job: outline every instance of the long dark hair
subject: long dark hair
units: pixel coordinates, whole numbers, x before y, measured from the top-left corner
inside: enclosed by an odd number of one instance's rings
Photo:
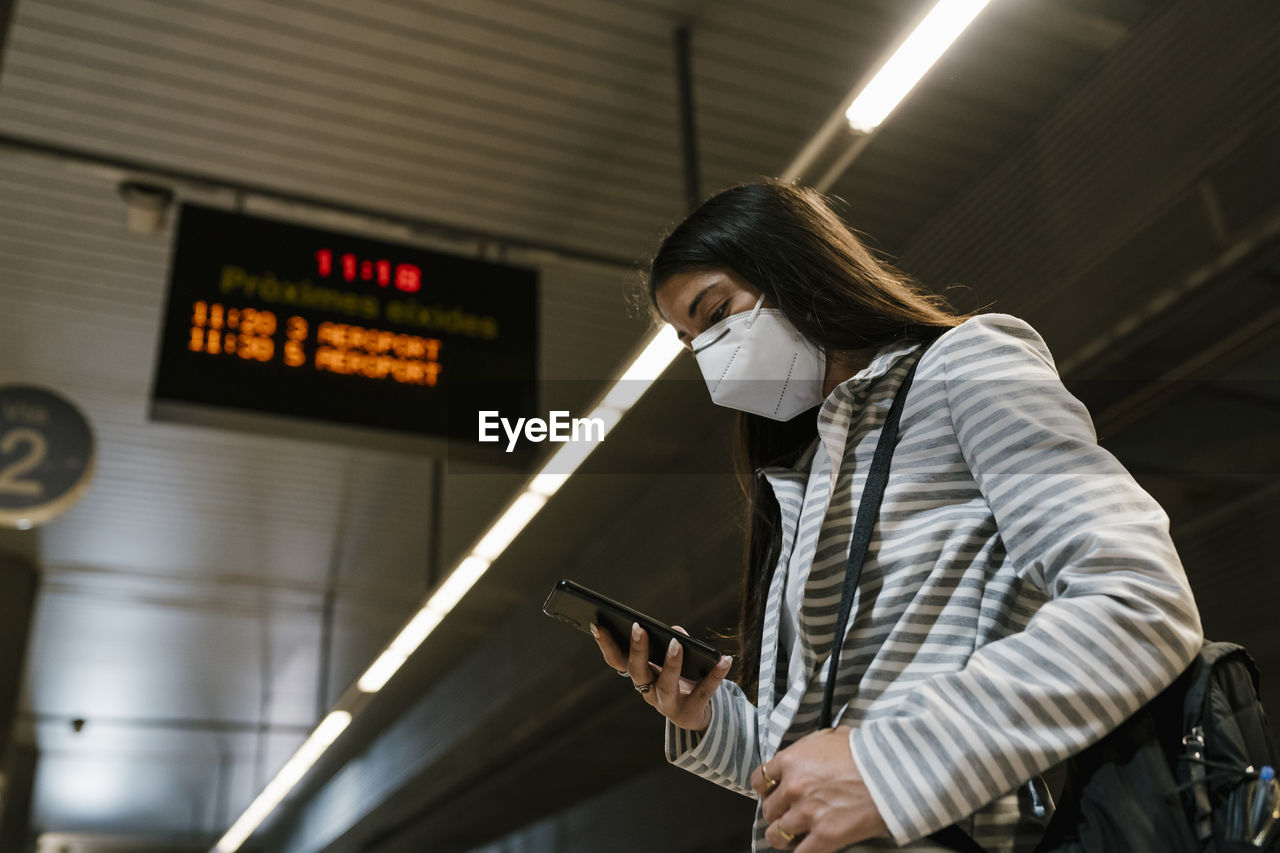
[[[972,315],[956,313],[943,296],[932,293],[868,249],[816,191],[769,179],[730,188],[710,198],[668,234],[650,263],[647,282],[649,299],[656,310],[656,292],[676,274],[727,268],[762,291],[806,337],[832,352],[877,349],[896,341],[928,341]],[[750,696],[755,692],[759,676],[760,644],[768,586],[780,549],[780,511],[771,491],[754,473],[761,465],[792,465],[816,436],[816,414],[811,410],[786,423],[739,412],[735,449],[735,471],[747,501],[746,569],[742,578],[738,632],[737,681]]]

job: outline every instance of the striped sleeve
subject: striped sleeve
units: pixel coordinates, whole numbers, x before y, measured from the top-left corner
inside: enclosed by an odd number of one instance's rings
[[[760,762],[756,715],[756,709],[736,683],[726,680],[718,688],[711,699],[711,719],[706,732],[699,733],[677,727],[667,720],[665,743],[666,757],[669,762],[726,788],[754,799],[756,795],[749,785],[750,774]]]
[[[1087,409],[1062,386],[1048,348],[1032,326],[1008,314],[986,314],[968,320],[939,340],[948,407],[959,447],[995,519],[999,535],[1017,575],[1044,588],[1050,597],[1022,631],[977,648],[961,671],[931,677],[894,707],[893,715],[870,720],[850,733],[851,749],[873,799],[898,844],[920,838],[963,817],[1100,738],[1175,679],[1201,647],[1202,632],[1195,602],[1168,530],[1168,516],[1111,454],[1099,446]]]

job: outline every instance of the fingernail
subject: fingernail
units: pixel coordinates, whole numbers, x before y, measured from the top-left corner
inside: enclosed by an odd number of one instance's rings
[[[722,656],[717,666],[721,669],[728,669],[731,663],[732,658],[729,656]]]
[[[668,648],[667,655],[670,658],[675,658],[678,654],[680,650],[680,644],[674,637],[670,643]]]
[[[641,629],[637,622],[633,622],[632,629],[632,641],[639,641],[641,637]]]
[[[598,629],[594,623],[589,625],[590,631],[595,638],[598,639],[600,635]]]

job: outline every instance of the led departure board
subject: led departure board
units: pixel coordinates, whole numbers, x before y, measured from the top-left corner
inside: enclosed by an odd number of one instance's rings
[[[180,213],[152,397],[158,418],[199,409],[254,413],[316,423],[349,425],[450,441],[450,447],[476,443],[477,410],[496,410],[522,417],[536,412],[538,279],[536,271],[187,204]]]

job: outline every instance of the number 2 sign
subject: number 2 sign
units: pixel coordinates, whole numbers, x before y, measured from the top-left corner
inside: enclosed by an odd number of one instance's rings
[[[51,521],[76,502],[88,486],[94,461],[94,443],[90,426],[79,410],[67,400],[51,391],[31,386],[0,385],[0,527],[26,529]]]

